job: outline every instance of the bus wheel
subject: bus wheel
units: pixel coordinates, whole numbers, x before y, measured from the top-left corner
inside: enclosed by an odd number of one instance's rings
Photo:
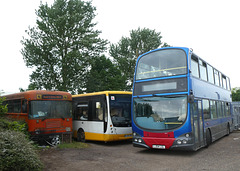
[[[77,133],[77,141],[80,142],[85,142],[85,133],[83,129],[79,129]]]
[[[212,139],[210,129],[207,129],[206,134],[206,147],[210,147],[208,146],[212,143]]]
[[[51,144],[54,146],[56,146],[60,144],[60,140],[59,136],[54,136],[51,140]]]

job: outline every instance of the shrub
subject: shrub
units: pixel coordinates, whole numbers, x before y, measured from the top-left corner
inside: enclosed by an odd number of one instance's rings
[[[23,170],[42,170],[43,166],[36,151],[35,150],[32,144],[26,137],[22,132],[20,132],[9,130],[1,130],[0,133],[0,170],[4,171],[5,170],[14,170],[18,171]]]
[[[0,117],[0,130],[2,129],[7,130],[11,130],[23,132],[24,134],[28,135],[28,130],[27,132],[28,128],[26,122],[23,120],[16,120],[4,117]]]
[[[3,114],[7,113],[8,109],[6,104],[4,105],[3,103],[5,99],[5,98],[0,97],[0,115],[5,115]],[[1,95],[1,94],[0,93],[0,95]]]

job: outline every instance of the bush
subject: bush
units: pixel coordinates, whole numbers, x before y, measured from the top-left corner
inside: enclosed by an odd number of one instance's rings
[[[43,166],[39,158],[37,153],[34,148],[32,144],[26,137],[22,132],[20,132],[9,130],[0,130],[0,170],[4,171],[5,170],[14,170],[18,171],[23,170],[42,170]]]
[[[6,104],[5,106],[3,103],[5,99],[5,98],[0,97],[0,115],[5,115],[3,114],[7,113],[8,109]],[[1,95],[1,94],[0,93],[0,95]]]
[[[0,130],[2,129],[7,130],[11,130],[23,132],[24,134],[28,135],[28,130],[27,132],[28,128],[26,122],[23,120],[16,120],[4,117],[0,117]]]

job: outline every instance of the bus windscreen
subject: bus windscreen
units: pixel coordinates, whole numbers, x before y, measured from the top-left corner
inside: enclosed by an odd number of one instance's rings
[[[119,127],[130,127],[131,125],[131,95],[124,95],[116,94],[114,95],[110,95],[110,113],[112,121],[114,126]]]
[[[137,65],[136,80],[152,78],[179,75],[186,74],[187,72],[187,58],[186,53],[182,50],[178,49],[174,49],[168,50],[170,49],[166,50],[163,50],[155,51],[145,55],[140,58]]]
[[[57,118],[67,118],[71,117],[71,102],[67,101],[31,101],[30,104],[30,111],[29,118],[36,119],[40,119]]]
[[[164,130],[173,129],[181,126],[184,122],[187,116],[187,96],[161,96],[157,97],[150,97],[138,98],[134,98],[133,104],[134,106],[133,117],[137,125],[142,128],[152,130]]]

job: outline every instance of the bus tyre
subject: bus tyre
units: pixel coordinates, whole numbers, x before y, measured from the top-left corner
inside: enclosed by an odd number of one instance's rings
[[[208,146],[212,143],[212,139],[210,129],[207,129],[206,134],[206,147],[210,147]]]
[[[83,129],[79,129],[77,133],[77,141],[80,142],[85,142],[85,133]]]

